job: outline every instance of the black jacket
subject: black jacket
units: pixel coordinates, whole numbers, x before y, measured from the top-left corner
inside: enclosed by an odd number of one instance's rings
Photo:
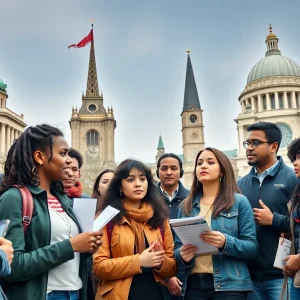
[[[190,191],[186,189],[180,181],[179,182],[179,188],[177,193],[174,199],[170,202],[168,198],[162,193],[161,188],[161,183],[158,184],[158,188],[160,192],[163,196],[165,200],[165,202],[169,209],[169,219],[176,219],[180,203],[188,196],[189,192]]]
[[[279,240],[281,233],[290,231],[289,215],[287,206],[297,182],[297,179],[293,170],[293,169],[284,164],[282,158],[279,158],[279,163],[271,173],[266,176],[261,184],[256,174],[254,166],[247,175],[238,180],[238,185],[242,192],[248,199],[253,209],[254,208],[261,208],[259,202],[260,198],[264,203],[273,212],[273,221],[271,226],[256,225],[257,236],[257,240],[259,244],[259,251],[256,259],[249,261],[248,268],[250,272],[252,280],[264,281],[276,279],[283,277],[282,271],[273,267]]]

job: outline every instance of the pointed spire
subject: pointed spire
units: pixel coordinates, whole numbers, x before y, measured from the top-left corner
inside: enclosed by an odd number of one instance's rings
[[[272,26],[270,23],[269,28],[269,33],[266,38],[267,50],[265,56],[274,55],[281,55],[281,51],[279,50],[278,45],[279,40],[276,35],[272,31]]]
[[[201,109],[200,103],[198,95],[197,88],[195,80],[191,61],[190,56],[190,51],[188,48],[187,53],[188,53],[187,62],[186,74],[185,87],[184,98],[183,111],[189,110],[193,108],[193,107],[197,109]]]
[[[86,93],[86,97],[92,97],[99,96],[99,92],[97,74],[96,63],[94,45],[94,40],[91,41],[90,52],[89,65],[87,82]]]
[[[159,139],[157,150],[165,149],[164,146],[161,135],[160,134]]]

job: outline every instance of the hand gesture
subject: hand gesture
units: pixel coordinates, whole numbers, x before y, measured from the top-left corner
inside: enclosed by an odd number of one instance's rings
[[[190,262],[195,255],[197,251],[198,247],[195,246],[190,244],[185,244],[187,245],[183,245],[180,249],[180,254],[183,260],[188,263],[189,262]]]
[[[160,268],[163,262],[164,258],[164,251],[156,251],[152,252],[152,249],[154,249],[156,245],[156,242],[154,242],[150,247],[146,249],[140,254],[139,258],[140,266],[143,267],[153,267]]]
[[[217,231],[206,231],[201,234],[200,237],[203,241],[211,245],[221,249],[224,247],[226,239],[224,235],[221,232]]]
[[[9,264],[11,264],[13,259],[13,252],[14,252],[11,241],[8,240],[2,237],[0,237],[0,249],[3,250],[8,260]]]
[[[262,200],[259,200],[259,204],[261,208],[254,208],[253,210],[255,222],[258,224],[266,226],[267,225],[272,225],[273,218],[273,214],[269,208],[264,204]]]
[[[298,254],[296,255],[290,255],[283,260],[286,261],[285,268],[284,266],[283,273],[290,276],[291,276],[300,269],[300,258]]]
[[[95,253],[102,244],[102,240],[101,239],[103,235],[103,233],[99,231],[95,232],[87,232],[81,233],[74,237],[70,239],[71,244],[74,252],[78,252],[83,253],[87,252],[91,253]]]
[[[178,278],[174,277],[170,278],[167,284],[168,289],[171,294],[173,295],[180,296],[181,294],[181,289],[182,289],[181,287],[182,283]]]

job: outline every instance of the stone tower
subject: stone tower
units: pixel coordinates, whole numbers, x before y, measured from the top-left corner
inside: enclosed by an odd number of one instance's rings
[[[182,120],[182,133],[184,162],[190,162],[194,163],[195,158],[198,152],[204,148],[204,130],[202,112],[198,95],[197,89],[190,57],[189,50],[188,50],[185,86],[183,110],[181,114]]]
[[[78,111],[77,107],[73,107],[72,114],[70,122],[72,147],[80,151],[84,158],[84,162],[82,174],[83,178],[83,182],[85,189],[89,190],[100,171],[106,168],[115,168],[114,134],[116,123],[112,107],[105,108],[103,104],[103,94],[99,92],[94,45],[92,40],[90,48],[89,66],[86,90],[85,95],[83,92],[81,106]]]
[[[159,137],[158,147],[157,148],[156,163],[157,163],[160,157],[164,154],[165,154],[165,150],[163,142],[161,135]]]

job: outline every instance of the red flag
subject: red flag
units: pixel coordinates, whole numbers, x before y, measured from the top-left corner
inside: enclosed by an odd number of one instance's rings
[[[94,41],[93,33],[93,29],[91,29],[90,33],[77,44],[73,44],[67,47],[70,48],[72,47],[79,48],[86,46],[89,42]]]

